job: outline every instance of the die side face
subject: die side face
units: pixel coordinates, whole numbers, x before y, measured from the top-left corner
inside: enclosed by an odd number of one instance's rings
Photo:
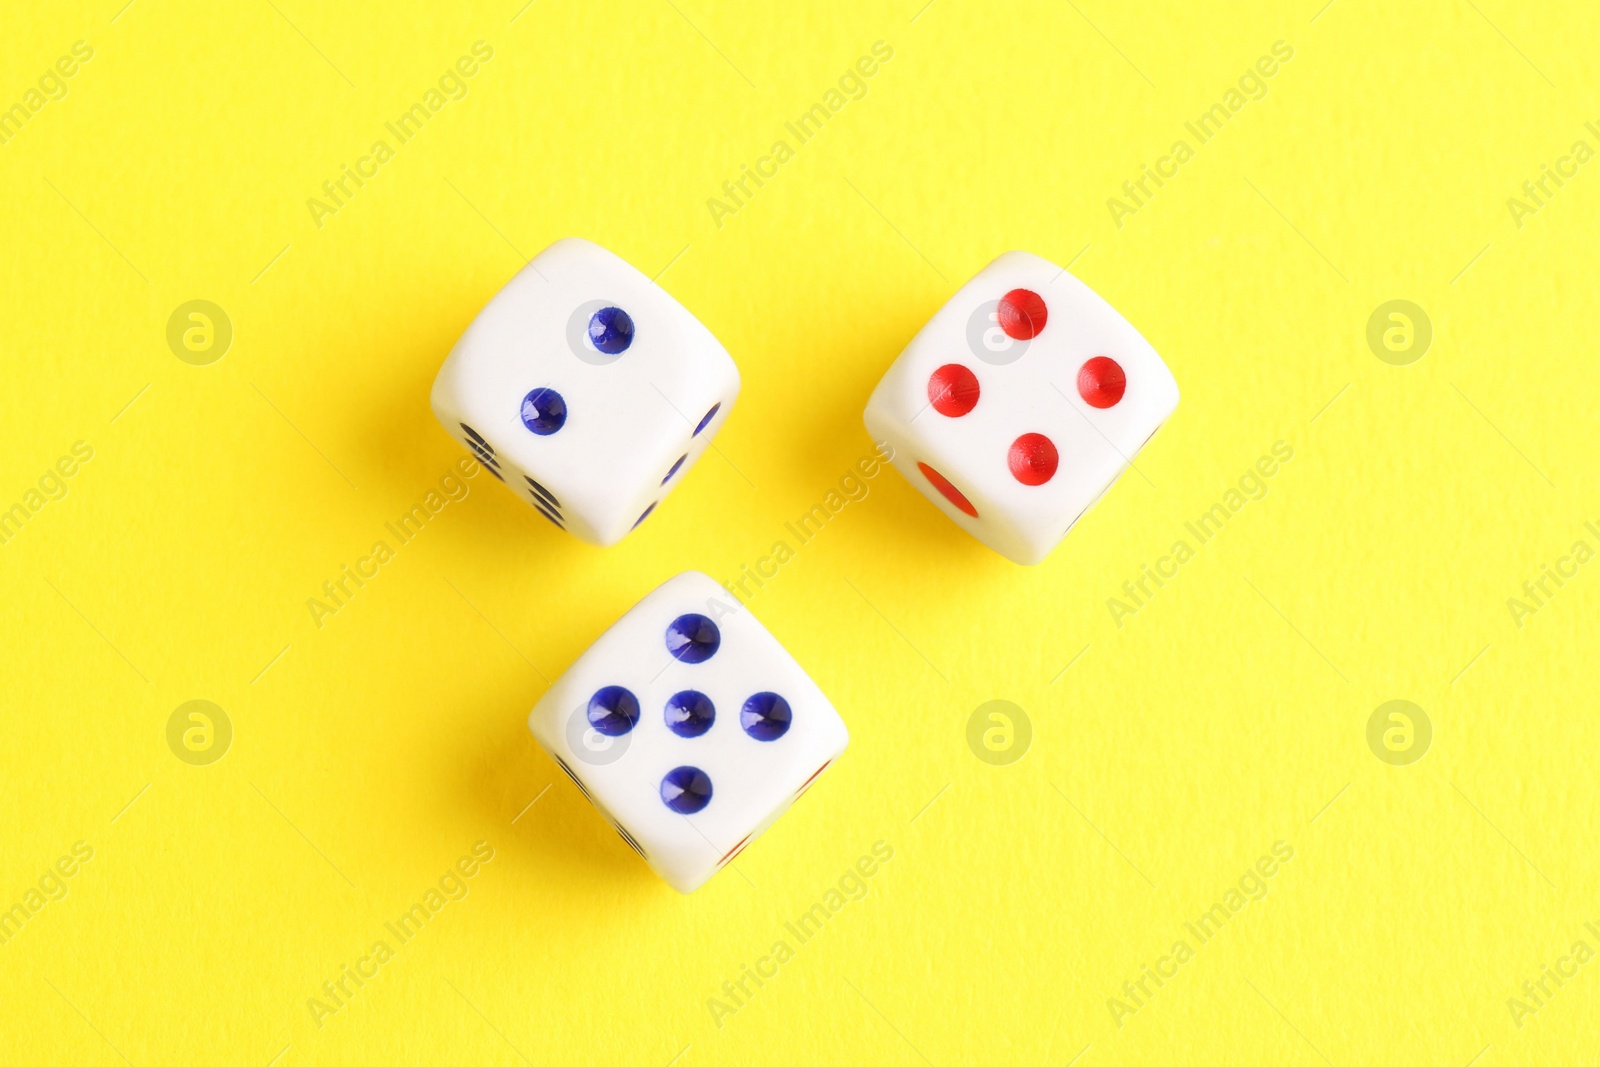
[[[1082,514],[1104,493],[1176,407],[1179,389],[1169,369],[1139,332],[1089,287],[1047,260],[1020,251],[1001,256],[965,285],[929,321],[890,368],[869,399],[865,419],[869,432],[895,446],[895,466],[953,521],[998,552],[1020,563],[1040,563]]]
[[[707,575],[686,571],[652,592],[601,636],[543,696],[528,718],[533,735],[634,849],[675,889],[690,893],[758,837],[846,747],[849,733],[819,688],[768,631]]]
[[[527,265],[483,308],[451,351],[433,385],[432,406],[441,423],[493,474],[550,521],[592,544],[614,544],[644,520],[687,474],[726,419],[738,394],[739,376],[731,357],[700,322],[660,287],[624,261],[591,242],[571,238],[556,242]]]

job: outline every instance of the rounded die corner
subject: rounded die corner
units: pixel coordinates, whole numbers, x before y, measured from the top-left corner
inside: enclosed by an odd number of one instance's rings
[[[1013,248],[1000,253],[970,279],[977,280],[993,270],[1008,270],[1016,266],[1021,272],[1048,271],[1056,272],[1057,276],[1068,273],[1065,267],[1037,253],[1021,248]]]

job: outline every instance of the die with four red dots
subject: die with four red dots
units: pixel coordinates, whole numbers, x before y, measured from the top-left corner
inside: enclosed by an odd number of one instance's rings
[[[1085,284],[1047,260],[1021,251],[1001,255],[958,291],[918,333],[882,378],[868,402],[864,419],[873,439],[887,442],[902,473],[957,524],[996,551],[1020,563],[1039,564],[1085,511],[1104,493],[1176,407],[1179,391],[1170,370],[1136,329]]]
[[[740,386],[738,370],[722,345],[691,313],[647,277],[615,255],[590,242],[571,237],[552,244],[509,281],[470,324],[441,367],[432,389],[431,404],[441,423],[495,476],[554,524],[593,544],[612,545],[645,520],[699,458],[727,417]]]
[[[686,894],[699,887],[774,822],[848,745],[847,727],[819,688],[771,634],[710,577],[691,570],[668,580],[621,617],[546,692],[528,716],[531,733],[624,839],[673,887]]]

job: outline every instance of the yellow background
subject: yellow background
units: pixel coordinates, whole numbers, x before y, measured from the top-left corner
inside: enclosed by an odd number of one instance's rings
[[[16,903],[79,840],[95,854],[0,952],[0,1060],[19,1063],[933,1063],[1539,1063],[1591,1061],[1600,1049],[1600,963],[1588,962],[1518,1027],[1506,1003],[1600,920],[1593,715],[1600,564],[1590,563],[1519,627],[1505,604],[1597,521],[1593,271],[1600,164],[1589,164],[1519,228],[1505,202],[1600,120],[1600,10],[1488,0],[1182,5],[931,3],[737,4],[714,0],[369,4],[104,2],[10,6],[0,38],[0,99],[17,100],[79,39],[95,56],[0,152],[5,254],[0,259],[0,503],[9,508],[78,440],[95,454],[1,551],[1,905]],[[689,898],[657,881],[533,744],[523,718],[550,680],[638,596],[687,567],[733,579],[871,449],[859,413],[881,371],[948,294],[998,253],[1018,246],[1067,264],[1137,325],[1174,369],[1184,399],[1137,463],[1040,568],[1017,568],[961,534],[895,472],[879,474],[750,604],[833,698],[854,736],[842,761],[735,866]],[[305,606],[463,455],[428,411],[430,380],[459,331],[525,259],[570,233],[595,239],[654,276],[725,342],[745,381],[726,431],[655,518],[610,551],[578,544],[482,475],[320,630]],[[828,126],[720,228],[706,203],[881,39],[895,54]],[[319,229],[306,205],[479,39],[495,52],[453,101]],[[1119,229],[1105,206],[1280,39],[1295,52],[1254,100]],[[1116,625],[1106,605],[1281,439],[1295,458],[1135,615]],[[719,1027],[707,1005],[879,840],[895,852],[853,901]],[[320,1027],[307,1005],[481,839],[495,859]],[[1115,1021],[1108,1004],[1280,840],[1295,857],[1137,1012]],[[1410,767],[1380,763],[1365,741],[1368,716],[1390,699],[1414,700],[1433,722],[1432,750]],[[232,750],[209,767],[181,763],[165,742],[168,716],[189,699],[214,700],[233,722]],[[967,749],[967,718],[992,698],[1024,707],[1035,735],[1021,762],[990,767]],[[1392,298],[1425,308],[1435,339],[1420,362],[1391,367],[1366,346],[1367,317]],[[168,315],[193,298],[225,308],[235,339],[220,362],[193,367],[167,348]]]

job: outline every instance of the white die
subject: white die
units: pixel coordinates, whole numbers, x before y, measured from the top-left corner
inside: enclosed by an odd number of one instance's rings
[[[702,572],[688,571],[668,580],[633,607],[585,651],[534,706],[528,721],[533,735],[628,843],[676,890],[691,893],[769,826],[848,745],[848,730],[823,693],[776,639],[720,585]]]
[[[887,442],[902,473],[957,524],[997,552],[1023,564],[1039,564],[1085,511],[1100,497],[1177,406],[1179,389],[1169,369],[1139,332],[1087,285],[1041,257],[1015,250],[998,257],[957,292],[916,335],[877,385],[865,409],[865,424],[874,439]]]
[[[611,545],[625,537],[682,479],[725,421],[739,390],[739,372],[724,347],[691,313],[642,273],[609,251],[583,239],[569,238],[552,244],[515,275],[474,319],[447,357],[434,383],[430,400],[437,418],[490,471],[553,522],[591,544]]]

